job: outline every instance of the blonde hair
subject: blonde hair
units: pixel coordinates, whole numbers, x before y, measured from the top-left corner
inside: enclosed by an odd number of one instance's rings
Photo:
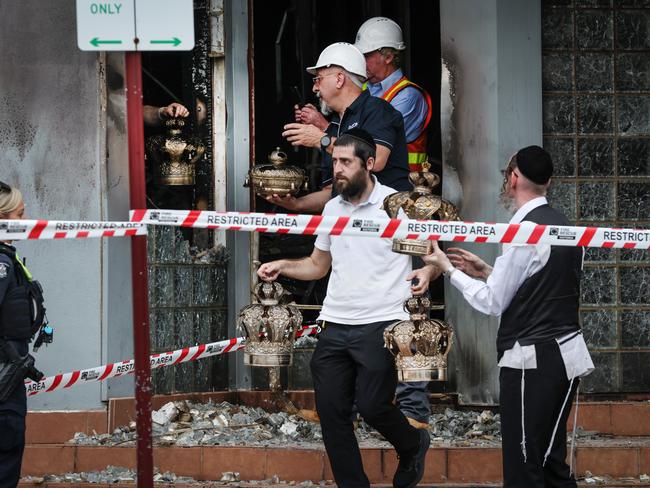
[[[23,197],[21,192],[16,188],[12,187],[10,191],[0,191],[0,218],[3,218],[18,209],[23,201]]]

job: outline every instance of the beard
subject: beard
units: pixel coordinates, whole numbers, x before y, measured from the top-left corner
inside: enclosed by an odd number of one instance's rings
[[[499,202],[508,213],[513,213],[517,210],[514,198],[508,194],[508,190],[505,183],[501,190],[499,197]]]
[[[344,200],[348,201],[361,195],[366,189],[368,184],[365,171],[361,170],[356,173],[349,179],[336,179],[335,177],[334,185],[336,192],[341,195]]]
[[[332,114],[332,110],[322,98],[320,92],[317,92],[316,95],[318,99],[319,103],[319,107],[321,114],[327,117]]]

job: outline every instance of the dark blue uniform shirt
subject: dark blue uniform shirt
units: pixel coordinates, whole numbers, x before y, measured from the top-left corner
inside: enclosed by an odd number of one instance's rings
[[[5,254],[0,253],[0,307],[1,307],[7,292],[19,285],[15,273],[14,264],[11,258]],[[26,393],[24,384],[21,382],[6,401],[0,404],[0,412],[8,410],[12,411],[22,416],[26,415]],[[22,356],[28,353],[28,345],[27,341],[19,341],[13,340],[10,341],[18,353]]]
[[[372,96],[366,89],[359,96],[344,112],[343,120],[335,113],[326,131],[330,136],[337,137],[353,128],[359,128],[368,132],[374,139],[376,144],[387,147],[391,151],[386,165],[383,170],[375,174],[382,185],[388,186],[398,191],[411,190],[412,186],[408,180],[409,171],[407,146],[402,115],[385,100]],[[332,183],[333,172],[331,156],[325,152],[323,159],[322,176],[322,185],[326,186]]]

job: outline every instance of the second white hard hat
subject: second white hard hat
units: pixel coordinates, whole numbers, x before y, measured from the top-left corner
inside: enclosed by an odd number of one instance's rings
[[[366,65],[364,55],[354,45],[344,42],[337,42],[326,47],[321,53],[315,66],[308,67],[306,70],[311,74],[316,74],[318,69],[335,65],[339,66],[351,73],[366,79]]]
[[[359,29],[356,36],[355,46],[364,54],[380,49],[384,47],[389,47],[398,50],[404,50],[406,47],[404,42],[401,28],[396,22],[386,17],[373,17],[364,22]]]

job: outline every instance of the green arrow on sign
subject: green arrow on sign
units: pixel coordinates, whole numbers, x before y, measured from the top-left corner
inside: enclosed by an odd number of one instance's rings
[[[176,37],[172,38],[174,39],[158,40],[151,40],[150,43],[153,44],[171,44],[175,47],[181,44],[181,40]]]
[[[101,44],[122,44],[122,40],[100,40],[99,38],[95,37],[90,42],[93,46],[97,47]]]

